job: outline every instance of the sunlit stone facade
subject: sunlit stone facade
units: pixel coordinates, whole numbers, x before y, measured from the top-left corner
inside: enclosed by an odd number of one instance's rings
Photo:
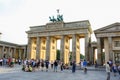
[[[113,23],[115,24],[111,24],[102,28],[95,30],[94,32],[97,39],[97,51],[98,59],[97,60],[98,64],[103,64],[110,60],[112,60],[114,64],[115,63],[120,63],[120,23]],[[103,51],[105,54],[104,53],[105,56],[105,60],[102,56]]]
[[[76,61],[78,64],[80,61],[80,44],[79,40],[80,38],[84,38],[85,40],[85,56],[86,60],[89,60],[89,43],[91,36],[92,30],[90,24],[88,20],[84,20],[86,21],[81,21],[71,22],[65,23],[61,21],[48,23],[46,25],[36,26],[32,26],[29,31],[27,31],[28,36],[28,40],[27,57],[30,59],[34,58],[35,59],[40,59],[52,61],[56,60],[56,58],[57,52],[56,54],[57,46],[57,40],[59,40],[61,41],[60,46],[60,60],[64,62],[65,64],[68,63],[69,63],[70,51],[70,39],[72,39],[72,61]]]
[[[20,58],[21,59],[25,59],[27,56],[27,45],[20,45],[8,42],[2,41],[0,41],[0,58],[9,58],[9,57],[17,59]]]

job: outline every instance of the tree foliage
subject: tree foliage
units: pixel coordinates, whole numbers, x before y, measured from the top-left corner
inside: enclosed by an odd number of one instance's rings
[[[60,60],[60,50],[57,50],[57,54],[56,59],[59,60]],[[86,57],[82,54],[80,54],[80,59],[84,59]],[[72,52],[70,52],[70,56],[69,59],[71,62],[72,58]]]
[[[56,59],[59,60],[60,60],[60,50],[57,50],[57,54]]]

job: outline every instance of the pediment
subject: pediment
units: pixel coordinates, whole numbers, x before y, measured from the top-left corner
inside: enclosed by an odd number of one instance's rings
[[[114,23],[112,24],[111,24],[107,26],[101,28],[94,31],[96,33],[100,33],[107,32],[105,33],[110,32],[115,32],[120,31],[120,23]]]

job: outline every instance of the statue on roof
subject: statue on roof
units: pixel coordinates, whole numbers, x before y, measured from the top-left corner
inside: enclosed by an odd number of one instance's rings
[[[63,15],[60,15],[59,13],[59,9],[57,9],[57,14],[58,12],[57,17],[56,19],[53,15],[51,18],[49,15],[49,21],[55,22],[62,21],[63,21]]]

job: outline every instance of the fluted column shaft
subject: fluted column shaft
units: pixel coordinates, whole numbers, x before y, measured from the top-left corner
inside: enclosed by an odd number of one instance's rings
[[[36,59],[40,59],[40,37],[37,37],[37,41],[36,52]]]
[[[76,35],[74,33],[72,36],[72,61],[76,61]]]
[[[50,36],[47,36],[46,43],[46,60],[49,60],[50,58]]]
[[[113,55],[112,46],[112,38],[110,37],[108,37],[109,49],[109,59],[113,60],[111,59],[113,59]]]
[[[88,62],[89,60],[89,51],[88,53],[89,45],[89,39],[88,34],[85,34],[85,58]]]
[[[30,59],[31,57],[31,38],[29,36],[28,40],[27,53],[27,58]]]
[[[101,56],[102,57],[101,55],[102,54],[101,50],[102,52],[101,47],[101,42],[100,38],[97,38],[97,62],[99,65],[103,65],[102,64]]]
[[[65,38],[64,40],[65,36],[63,35],[61,39],[60,52],[60,59],[63,63],[64,61],[64,42]]]

